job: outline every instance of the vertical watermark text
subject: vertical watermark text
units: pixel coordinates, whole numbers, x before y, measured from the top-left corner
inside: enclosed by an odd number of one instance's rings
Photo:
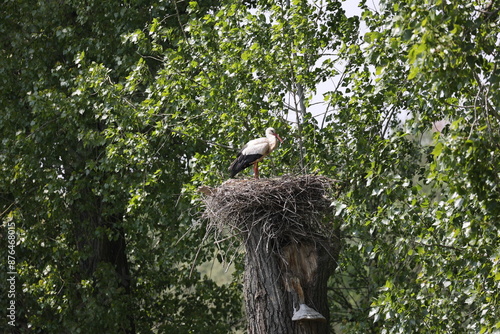
[[[16,268],[16,239],[15,222],[10,220],[7,224],[8,232],[7,269],[7,297],[8,301],[7,314],[7,323],[11,326],[15,326],[16,316],[16,279],[17,275]]]

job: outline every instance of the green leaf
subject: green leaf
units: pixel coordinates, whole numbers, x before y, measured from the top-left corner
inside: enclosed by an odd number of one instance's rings
[[[415,66],[411,67],[410,71],[407,77],[408,80],[411,80],[415,78],[421,71],[419,67]]]
[[[251,58],[252,57],[252,53],[249,51],[244,51],[241,56],[241,57],[243,60],[247,60]]]
[[[443,150],[444,146],[442,142],[438,142],[434,147],[433,152],[432,150],[432,155],[436,158],[440,156]]]

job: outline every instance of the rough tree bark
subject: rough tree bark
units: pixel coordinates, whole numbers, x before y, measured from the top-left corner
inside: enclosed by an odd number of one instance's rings
[[[330,333],[329,320],[329,310],[327,300],[327,282],[336,267],[339,251],[338,245],[325,240],[304,241],[299,243],[292,243],[282,248],[283,258],[275,253],[269,251],[266,241],[262,240],[262,235],[258,228],[254,228],[248,237],[246,245],[245,263],[244,290],[249,334],[276,333],[311,334],[323,334]],[[299,307],[299,296],[301,288],[305,298],[305,304],[317,311],[325,317],[325,321],[292,321],[292,316]],[[269,244],[269,248],[275,246]]]

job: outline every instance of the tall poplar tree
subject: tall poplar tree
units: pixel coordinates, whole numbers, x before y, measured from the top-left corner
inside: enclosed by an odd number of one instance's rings
[[[155,137],[155,125],[161,118],[152,119],[138,108],[144,97],[148,81],[159,69],[161,62],[150,58],[150,46],[131,43],[126,40],[126,34],[139,30],[147,32],[152,18],[160,18],[173,36],[184,33],[182,25],[188,20],[185,3],[154,1],[84,1],[7,1],[2,4],[1,51],[0,127],[2,142],[0,154],[0,211],[4,226],[16,225],[15,265],[15,327],[2,320],[1,331],[53,333],[97,332],[104,333],[198,332],[209,326],[214,333],[225,333],[237,324],[240,308],[239,295],[232,292],[231,287],[219,286],[193,269],[193,259],[203,235],[200,231],[186,235],[194,222],[188,214],[190,199],[182,195],[183,184],[189,182],[191,175],[187,163],[200,144],[172,132]],[[201,249],[198,259],[203,261],[211,246]],[[6,310],[10,301],[2,297],[2,309]],[[205,2],[200,14],[215,4]],[[7,249],[7,238],[2,238],[2,252]],[[6,268],[7,256],[2,256],[2,268]],[[162,44],[167,48],[176,46],[167,41]],[[2,270],[2,282],[7,272]]]

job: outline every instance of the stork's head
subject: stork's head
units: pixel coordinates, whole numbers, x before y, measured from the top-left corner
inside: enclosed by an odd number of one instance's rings
[[[283,141],[277,133],[276,133],[274,128],[271,127],[266,129],[266,137],[270,138],[270,137],[272,138],[273,136],[277,138],[282,144],[283,142]]]

